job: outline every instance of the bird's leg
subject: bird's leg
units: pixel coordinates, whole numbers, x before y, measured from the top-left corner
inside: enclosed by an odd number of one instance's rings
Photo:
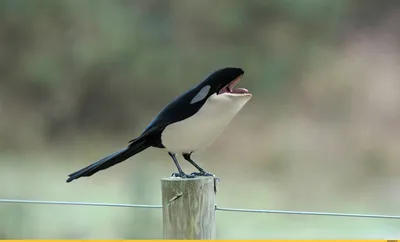
[[[186,160],[190,163],[198,170],[200,171],[198,172],[191,173],[191,175],[198,176],[211,176],[216,177],[212,174],[207,172],[193,161],[191,158],[191,153],[184,153],[186,154],[182,154],[185,160]]]
[[[196,176],[192,175],[188,175],[184,173],[179,164],[176,158],[175,154],[168,152],[169,156],[170,155],[174,162],[178,170],[178,173],[174,173],[170,176],[176,177],[187,178],[193,178]]]

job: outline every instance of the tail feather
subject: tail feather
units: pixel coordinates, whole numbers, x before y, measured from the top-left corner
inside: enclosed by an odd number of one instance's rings
[[[129,146],[119,151],[113,153],[88,166],[69,175],[69,177],[66,182],[68,183],[72,181],[81,177],[87,177],[92,175],[100,171],[108,168],[117,164],[146,149],[151,146],[144,140],[137,140],[129,145]]]

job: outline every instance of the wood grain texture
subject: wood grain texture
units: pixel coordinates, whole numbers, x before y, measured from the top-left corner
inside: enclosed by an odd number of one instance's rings
[[[214,177],[200,177],[191,179],[173,178],[165,178],[161,180],[162,186],[163,223],[164,239],[215,239],[216,234],[215,215],[215,201],[216,195],[214,190],[215,182]]]

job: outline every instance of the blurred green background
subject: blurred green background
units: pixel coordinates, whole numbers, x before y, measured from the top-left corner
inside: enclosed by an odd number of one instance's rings
[[[400,214],[400,94],[400,1],[392,0],[171,0],[0,0],[0,198],[152,204],[161,204],[160,178],[168,176],[176,169],[172,161],[161,149],[150,149],[119,165],[97,174],[89,179],[80,179],[69,184],[65,183],[67,175],[123,147],[138,134],[166,103],[201,80],[211,72],[225,66],[242,67],[246,73],[239,86],[248,88],[254,96],[214,145],[206,152],[193,155],[196,161],[221,179],[217,196],[218,205],[224,207],[301,210],[362,213]],[[11,204],[0,204],[0,239],[162,239],[161,210],[93,207]],[[217,212],[218,239],[288,239],[393,238],[400,236],[400,221],[390,220]],[[194,170],[187,162],[181,162],[188,173]]]

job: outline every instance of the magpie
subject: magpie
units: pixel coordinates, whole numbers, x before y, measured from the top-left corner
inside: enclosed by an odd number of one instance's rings
[[[138,137],[128,142],[127,147],[111,154],[88,166],[69,175],[69,177],[66,182],[70,182],[81,177],[88,177],[102,170],[106,169],[119,163],[150,147],[163,149],[169,154],[178,170],[178,173],[173,173],[172,176],[186,178],[192,178],[196,176],[213,176],[198,165],[191,157],[192,153],[204,150],[212,144],[220,135],[233,118],[250,99],[252,95],[246,88],[234,88],[244,74],[244,72],[241,68],[231,67],[226,67],[213,72],[201,82],[177,97],[161,110]],[[187,175],[181,168],[176,157],[179,154],[199,171]]]

